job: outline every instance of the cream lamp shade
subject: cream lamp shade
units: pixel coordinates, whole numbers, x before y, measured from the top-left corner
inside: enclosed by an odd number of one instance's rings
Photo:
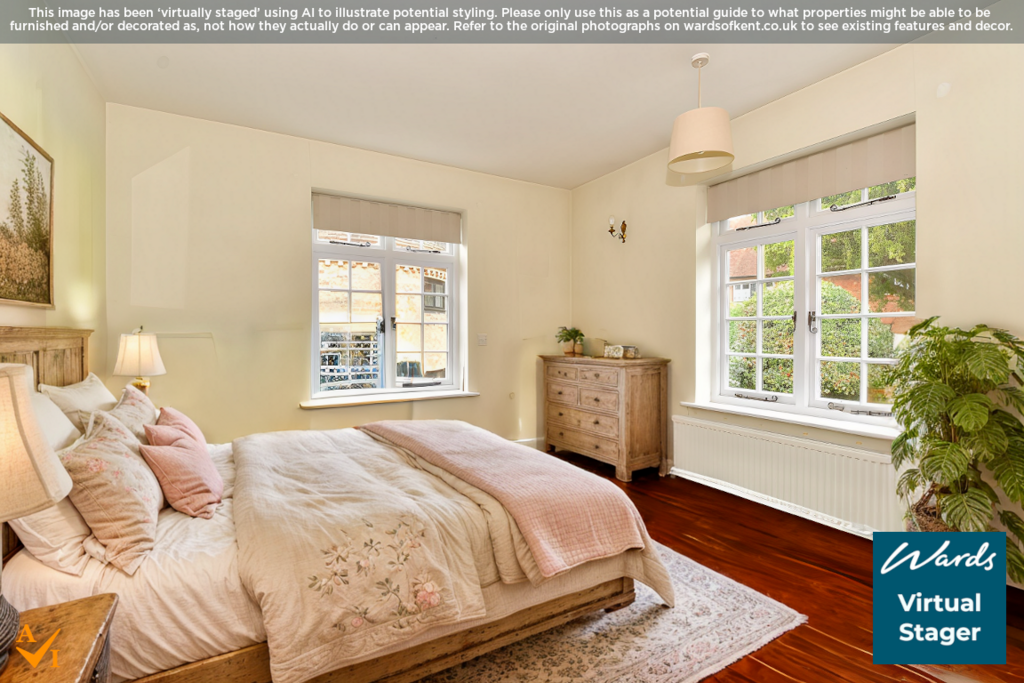
[[[698,108],[679,115],[674,121],[669,151],[668,169],[683,174],[697,174],[721,168],[734,160],[734,156],[729,113],[720,107],[702,107],[701,81],[700,77],[701,69],[709,63],[711,57],[706,53],[699,53],[693,56],[691,63],[694,68],[698,69]]]
[[[37,421],[31,405],[31,388],[26,366],[14,366],[0,369],[0,522],[20,518],[53,506],[65,498],[72,488],[71,478],[52,450]],[[18,613],[3,596],[0,589],[0,673],[5,668],[9,656],[8,652],[17,634],[20,618]],[[3,555],[3,537],[0,535],[0,556]]]
[[[53,506],[67,496],[72,487],[72,480],[54,453],[39,426],[31,406],[30,391],[26,369],[22,367],[7,367],[0,369],[0,521],[16,519]]]
[[[696,174],[720,168],[732,162],[734,157],[729,114],[725,109],[718,107],[703,107],[683,113],[675,119],[671,139],[669,169],[684,174]]]
[[[113,374],[117,376],[126,376],[141,377],[165,375],[166,371],[159,352],[156,335],[151,334],[135,333],[121,335],[117,359]]]

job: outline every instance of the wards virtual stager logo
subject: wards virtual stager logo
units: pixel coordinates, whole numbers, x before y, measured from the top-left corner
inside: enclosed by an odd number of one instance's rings
[[[19,646],[15,648],[33,668],[37,668],[48,652],[52,655],[52,663],[49,668],[59,668],[58,655],[59,650],[51,648],[60,632],[58,628],[46,641],[33,652],[28,651]],[[31,643],[35,644],[37,641],[32,632],[30,626],[25,624],[20,632],[15,644],[26,643]]]
[[[873,586],[873,663],[881,664],[1006,664],[1006,581],[1005,534],[1001,532],[942,533],[902,532],[876,532],[873,536],[874,581]]]

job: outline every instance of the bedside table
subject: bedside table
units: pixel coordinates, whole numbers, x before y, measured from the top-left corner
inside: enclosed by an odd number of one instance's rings
[[[8,666],[0,675],[0,683],[20,683],[30,681],[50,683],[107,683],[110,679],[110,628],[119,597],[115,594],[102,594],[97,596],[22,612],[20,616],[19,637],[27,624],[36,642],[15,642],[10,649]],[[18,646],[31,654],[38,653],[59,628],[59,632],[35,667],[18,650]]]

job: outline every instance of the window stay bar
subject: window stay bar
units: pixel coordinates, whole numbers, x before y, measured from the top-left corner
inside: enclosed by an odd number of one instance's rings
[[[419,249],[409,248],[404,250],[411,253],[423,253],[438,254],[442,254],[446,252],[440,250],[426,249]]]
[[[881,411],[861,410],[851,410],[849,414],[858,415],[862,415],[882,417],[892,417],[894,413]],[[839,405],[831,401],[827,406],[829,410],[833,410],[842,412],[845,411],[846,406]]]
[[[368,248],[372,246],[372,244],[368,242],[351,242],[331,240],[328,242],[331,244],[358,247],[364,248]]]
[[[736,228],[736,232],[765,227],[777,225],[781,222],[781,217],[777,217],[774,221],[764,223],[756,225]]]
[[[750,396],[739,393],[735,393],[734,396],[738,398],[749,400],[761,401],[766,402],[773,403],[779,401],[777,396],[760,397]]]
[[[835,204],[830,206],[830,212],[839,212],[851,209],[863,207],[898,198],[897,195],[890,195],[885,197],[875,199],[864,202],[849,205],[841,207]]]

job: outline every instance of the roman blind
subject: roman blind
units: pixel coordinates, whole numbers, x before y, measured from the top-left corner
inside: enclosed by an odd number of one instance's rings
[[[752,213],[800,203],[827,196],[915,176],[916,125],[906,126],[778,165],[709,187],[707,199],[707,221],[712,222]]]
[[[346,232],[356,232],[375,235],[432,241],[455,243],[461,242],[461,215],[457,213],[325,194],[314,193],[312,197],[313,211],[313,225],[315,229]]]

